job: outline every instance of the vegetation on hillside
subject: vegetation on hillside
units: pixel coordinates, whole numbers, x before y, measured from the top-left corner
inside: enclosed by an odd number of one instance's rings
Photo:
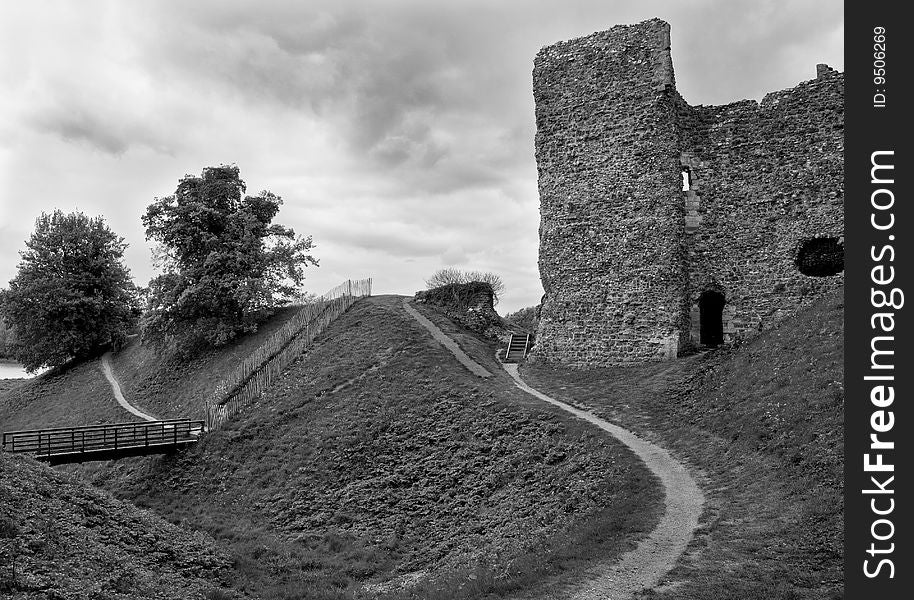
[[[257,332],[241,336],[228,346],[201,351],[190,357],[181,358],[171,353],[161,353],[133,337],[124,348],[110,356],[112,366],[125,395],[132,404],[147,413],[162,418],[203,418],[203,402],[213,394],[218,382],[294,314],[298,307],[285,307],[259,325]],[[12,380],[6,385],[0,379],[0,431],[32,428],[88,425],[97,423],[130,421],[136,418],[116,403],[97,361],[88,361],[71,367],[64,373],[53,372],[27,381]]]
[[[35,230],[26,244],[16,277],[9,282],[9,288],[0,292],[0,314],[6,323],[12,324],[15,331],[7,351],[30,372],[45,366],[54,367],[95,356],[108,349],[121,346],[140,315],[136,290],[122,261],[126,243],[108,228],[101,217],[91,218],[79,212],[67,214],[56,211],[49,215],[43,213],[36,221]]]
[[[631,367],[583,371],[530,363],[521,370],[531,384],[555,397],[586,406],[610,420],[617,421],[677,453],[704,475],[708,505],[695,543],[668,579],[683,582],[671,590],[652,592],[645,597],[685,600],[794,598],[808,600],[841,598],[843,582],[843,306],[840,294],[832,294],[771,330],[742,344],[675,361]]]
[[[77,479],[61,473],[27,458],[0,454],[0,596],[25,599],[54,598],[66,599],[87,598],[113,600],[180,598],[231,598],[223,587],[231,568],[231,562],[206,534],[182,530],[151,513],[117,500]]]
[[[528,597],[550,574],[575,577],[598,560],[618,555],[653,526],[661,500],[661,491],[627,451],[582,424],[562,418],[515,389],[494,364],[490,345],[423,304],[419,308],[497,376],[484,382],[473,377],[402,314],[400,298],[378,298],[355,305],[249,410],[186,455],[74,467],[102,486],[175,522],[213,536],[234,565],[213,580],[266,599],[382,597],[391,599],[513,597],[521,588]],[[695,540],[667,581],[681,583],[644,593],[644,598],[687,600],[792,598],[806,600],[842,597],[842,302],[837,294],[747,342],[679,360],[633,367],[577,371],[539,364],[526,364],[522,374],[535,387],[628,427],[667,448],[699,472],[709,501]],[[226,347],[185,363],[167,362],[137,344],[114,357],[128,394],[180,412],[193,405],[207,379],[244,354],[244,347]],[[79,394],[75,407],[102,407],[104,382],[90,364],[44,380],[45,397]],[[0,422],[44,424],[52,404],[29,396],[36,383],[27,381],[0,395]],[[0,545],[20,530],[0,521]],[[107,594],[120,583],[97,576]],[[212,597],[229,598],[228,592],[212,591]]]
[[[536,331],[538,322],[539,306],[524,307],[512,313],[509,313],[503,318],[507,326],[517,328],[528,333],[533,333]]]
[[[222,346],[241,333],[253,331],[260,320],[294,296],[303,278],[303,267],[319,264],[309,253],[313,245],[311,238],[297,237],[292,229],[271,222],[279,210],[282,198],[265,190],[256,196],[245,196],[246,187],[236,166],[207,167],[199,177],[189,175],[180,180],[174,195],[156,199],[148,208],[143,218],[147,239],[156,241],[159,262],[163,272],[150,282],[148,311],[144,319],[144,338],[160,344],[173,343],[175,348],[187,352],[202,346]]]
[[[399,585],[412,580],[411,590],[427,590],[426,597],[482,597],[488,592],[509,593],[552,573],[586,568],[592,560],[619,553],[654,525],[662,496],[653,478],[626,449],[583,424],[568,420],[517,390],[505,373],[483,382],[470,373],[402,310],[402,299],[381,297],[358,303],[333,324],[260,400],[221,429],[206,436],[199,447],[175,458],[143,459],[82,468],[98,484],[127,499],[149,507],[177,523],[200,528],[214,536],[235,557],[235,587],[264,598],[352,598],[369,592],[409,596]],[[489,345],[464,330],[450,333],[476,358],[498,373]],[[429,317],[446,326],[447,318],[420,307]]]

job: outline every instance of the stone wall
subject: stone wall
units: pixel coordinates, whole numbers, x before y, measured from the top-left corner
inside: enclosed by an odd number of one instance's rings
[[[713,292],[723,297],[722,332],[724,343],[768,326],[843,283],[843,274],[816,278],[799,273],[795,261],[802,242],[821,235],[843,241],[843,75],[819,64],[817,78],[790,90],[770,94],[761,102],[743,101],[719,107],[689,106],[676,91],[669,49],[669,25],[656,19],[549,46],[537,55],[533,74],[537,126],[536,149],[541,207],[539,268],[545,291],[534,356],[578,366],[625,364],[665,359],[702,344],[701,295]],[[687,171],[688,190],[683,190],[683,171]]]
[[[509,337],[503,321],[494,308],[494,293],[490,284],[481,282],[473,282],[465,284],[451,284],[415,293],[414,300],[433,307],[468,329],[490,339],[501,339]]]
[[[637,26],[621,27],[543,49],[536,58],[534,72],[537,128],[536,144],[541,208],[539,269],[545,292],[537,335],[538,353],[542,356],[567,358],[567,362],[588,364],[620,359],[633,362],[675,355],[684,322],[682,303],[686,282],[681,256],[682,206],[677,184],[680,180],[679,145],[675,124],[674,83],[669,51],[669,26],[657,19]]]

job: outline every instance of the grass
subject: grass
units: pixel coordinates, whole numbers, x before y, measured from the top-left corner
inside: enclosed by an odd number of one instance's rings
[[[208,588],[204,595],[212,600],[250,593],[266,599],[375,597],[389,599],[514,597],[558,579],[580,579],[595,562],[620,555],[653,527],[662,505],[657,483],[623,447],[516,390],[494,359],[494,347],[428,307],[417,307],[496,376],[484,382],[472,376],[399,309],[401,298],[378,298],[358,304],[333,325],[256,405],[191,451],[175,457],[133,459],[67,468],[182,527],[213,537],[230,564]],[[644,594],[645,598],[688,600],[840,598],[842,591],[842,421],[842,301],[835,295],[740,346],[664,363],[584,372],[531,363],[521,369],[529,383],[555,397],[588,408],[671,450],[697,472],[709,500],[695,539],[663,585]],[[283,321],[281,316],[237,346],[184,363],[167,362],[136,345],[115,357],[115,369],[129,398],[162,417],[192,413],[223,372]],[[127,419],[112,399],[97,364],[86,364],[62,373],[0,388],[0,428],[16,428]],[[134,585],[128,579],[107,581],[110,594]],[[0,539],[18,536],[23,528],[4,527],[0,518]],[[31,506],[33,499],[1,506]]]
[[[201,599],[204,594],[224,589],[222,581],[230,570],[229,560],[208,536],[180,529],[152,514],[120,501],[76,479],[59,473],[28,458],[0,454],[0,591],[17,598],[93,598],[111,600],[176,597]]]
[[[494,361],[494,348],[426,308],[424,312],[450,329],[464,349],[497,375],[486,381],[474,377],[402,310],[400,297],[381,297],[357,304],[334,324],[260,400],[224,428],[207,436],[200,446],[177,457],[139,459],[81,469],[94,482],[183,526],[211,534],[233,558],[233,588],[266,599],[384,597],[389,598],[496,597],[534,586],[552,576],[578,577],[596,561],[620,554],[651,530],[659,516],[662,495],[656,482],[631,453],[615,441],[520,392]],[[395,582],[416,579],[403,590]]]
[[[112,357],[112,365],[126,396],[132,403],[160,418],[204,418],[203,404],[212,394],[219,381],[298,311],[299,307],[287,307],[277,311],[275,315],[260,325],[255,333],[244,336],[229,346],[204,352],[190,359],[179,359],[173,356],[157,354],[148,346],[136,342]]]
[[[289,318],[297,309],[290,307],[280,311],[260,327],[256,333],[245,336],[235,345],[203,353],[191,360],[178,360],[167,355],[160,355],[135,339],[127,348],[112,356],[112,365],[126,398],[141,410],[160,418],[203,418],[203,401],[212,393],[221,377]],[[135,421],[140,419],[118,406],[102,372],[99,360],[92,360],[75,366],[46,373],[30,380],[0,380],[0,431],[37,428],[87,425],[102,423]]]
[[[6,390],[0,389],[0,431],[83,425],[98,423],[127,422],[138,419],[118,406],[97,360],[73,366],[68,369],[51,371],[28,380],[19,380],[19,384]]]
[[[739,346],[671,362],[632,367],[578,371],[545,365],[526,365],[521,371],[530,383],[552,396],[584,406],[670,449],[701,473],[708,502],[697,537],[667,581],[679,583],[648,592],[645,597],[684,600],[737,599],[814,599],[843,597],[843,307],[840,295],[832,295],[780,325]]]
[[[23,379],[0,379],[0,395],[4,394],[16,388],[23,383]]]

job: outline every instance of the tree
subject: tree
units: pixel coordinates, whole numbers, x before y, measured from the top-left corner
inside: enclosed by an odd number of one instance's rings
[[[493,297],[493,302],[497,305],[498,299],[505,290],[505,286],[503,281],[499,275],[490,272],[472,271],[464,271],[451,267],[446,267],[438,270],[430,277],[426,281],[427,288],[431,289],[444,286],[456,284],[465,284],[477,282],[489,284],[492,289]]]
[[[282,202],[280,197],[265,190],[256,196],[244,196],[246,188],[236,165],[205,168],[200,177],[187,175],[179,181],[175,194],[155,200],[148,208],[143,218],[147,238],[158,243],[156,254],[163,273],[150,282],[148,297],[149,310],[143,336],[160,345],[170,341],[181,351],[191,351],[202,345],[217,346],[225,344],[242,332],[255,330],[258,322],[292,297],[304,278],[304,266],[319,264],[308,252],[313,246],[311,238],[297,237],[292,229],[271,222],[278,212]]]
[[[139,318],[139,307],[135,289],[128,270],[121,261],[127,244],[106,226],[102,217],[90,218],[79,212],[66,214],[58,210],[49,215],[44,213],[37,219],[35,230],[26,244],[27,250],[22,253],[17,275],[10,283],[9,289],[0,291],[0,317],[14,329],[9,353],[30,372],[44,366],[55,367],[74,359],[79,360],[93,357],[108,349],[120,347]]]
[[[11,348],[13,341],[12,330],[0,316],[0,359],[4,359],[11,358]]]

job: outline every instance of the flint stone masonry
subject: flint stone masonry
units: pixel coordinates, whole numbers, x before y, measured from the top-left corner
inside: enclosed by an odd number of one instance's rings
[[[816,65],[817,78],[791,89],[768,94],[760,103],[751,99],[722,106],[691,106],[677,93],[670,54],[669,24],[655,19],[548,46],[537,54],[533,72],[537,127],[536,142],[541,216],[539,265],[544,294],[533,357],[578,366],[619,365],[671,358],[702,345],[699,300],[704,292],[723,293],[723,343],[766,329],[843,283],[843,272],[824,277],[803,275],[796,266],[800,248],[811,239],[825,237],[843,240],[843,183],[844,75],[824,65]],[[688,190],[684,190],[683,171],[688,172]]]
[[[442,312],[468,329],[486,337],[497,339],[504,338],[507,334],[502,320],[494,308],[494,295],[490,287],[481,285],[477,283],[469,284],[453,284],[430,290],[416,292],[414,298],[417,303],[425,303],[436,306]]]

